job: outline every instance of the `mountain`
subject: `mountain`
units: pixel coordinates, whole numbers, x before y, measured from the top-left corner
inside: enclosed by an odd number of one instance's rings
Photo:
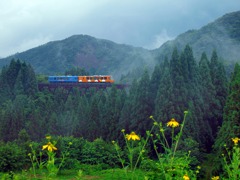
[[[170,58],[174,47],[177,47],[181,52],[187,43],[192,47],[197,62],[200,58],[202,52],[206,52],[206,53],[210,59],[213,50],[216,50],[219,57],[223,60],[225,65],[232,66],[236,62],[240,62],[240,11],[231,13],[225,15],[215,21],[210,23],[198,30],[190,30],[180,35],[173,40],[165,43],[159,48],[150,51],[140,47],[135,47],[122,44],[118,44],[108,40],[99,39],[86,35],[75,35],[63,40],[50,42],[41,46],[10,56],[6,58],[0,59],[0,67],[10,62],[13,58],[23,60],[30,63],[34,68],[36,73],[50,75],[61,74],[72,67],[77,66],[84,68],[92,74],[109,74],[113,75],[114,79],[120,79],[122,74],[132,76],[139,76],[139,69],[142,69],[147,66],[148,67],[153,68],[156,63],[162,61],[166,56]]]
[[[112,42],[108,40],[99,39],[86,35],[75,35],[60,41],[56,41],[50,42],[41,46],[31,49],[21,53],[16,54],[7,58],[0,60],[0,67],[8,63],[14,58],[23,60],[31,64],[34,68],[37,73],[50,75],[59,74],[63,74],[66,70],[76,66],[80,67],[85,69],[92,74],[110,74],[114,76],[114,78],[119,79],[121,75],[139,67],[148,66],[153,66],[155,63],[153,58],[151,52],[145,49],[137,47],[133,47],[128,45],[119,44]]]
[[[198,62],[199,58],[200,59],[202,52],[205,52],[208,56],[210,58],[213,50],[217,50],[218,56],[222,58],[226,64],[231,64],[240,61],[240,11],[235,12],[231,13],[225,15],[213,22],[205,26],[198,30],[190,30],[180,35],[173,40],[165,43],[159,48],[153,51],[157,54],[162,57],[171,55],[172,49],[176,46],[181,52],[187,43],[193,48],[194,56]]]

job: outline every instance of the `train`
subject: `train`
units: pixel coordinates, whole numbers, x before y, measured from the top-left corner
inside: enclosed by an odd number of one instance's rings
[[[114,83],[114,80],[111,75],[93,75],[91,76],[48,76],[48,82],[51,83]]]

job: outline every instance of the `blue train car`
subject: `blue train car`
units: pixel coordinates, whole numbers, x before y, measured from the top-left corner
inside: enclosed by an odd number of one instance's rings
[[[77,83],[78,81],[78,76],[49,76],[48,78],[48,82],[51,83]]]

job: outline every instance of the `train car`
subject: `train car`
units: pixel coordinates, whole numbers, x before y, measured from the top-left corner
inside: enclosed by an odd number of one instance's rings
[[[51,83],[114,83],[114,81],[110,75],[96,75],[92,76],[49,76],[48,78],[48,82]]]
[[[114,81],[110,75],[95,75],[93,76],[78,76],[78,82],[81,83],[114,83]]]
[[[51,83],[77,83],[78,81],[78,76],[49,76],[48,78],[48,82]]]

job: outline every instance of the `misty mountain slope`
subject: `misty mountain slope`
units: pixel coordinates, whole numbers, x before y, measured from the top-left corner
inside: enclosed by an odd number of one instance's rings
[[[180,35],[173,40],[165,43],[159,48],[154,50],[146,50],[146,49],[122,44],[118,44],[108,40],[99,39],[86,35],[75,35],[63,40],[50,42],[46,44],[6,58],[0,59],[0,67],[10,62],[12,58],[24,60],[32,65],[36,73],[39,73],[49,75],[62,74],[67,70],[75,66],[84,68],[92,74],[112,74],[115,80],[119,80],[122,75],[126,77],[131,76],[131,78],[138,77],[146,66],[147,67],[153,68],[155,64],[163,60],[166,56],[170,58],[174,47],[177,47],[181,52],[188,43],[192,47],[194,55],[197,61],[199,60],[202,53],[205,52],[210,59],[213,50],[216,50],[219,57],[223,59],[226,66],[233,67],[234,62],[240,62],[240,11],[231,13],[225,15],[213,22],[197,30],[190,30]]]
[[[213,22],[205,26],[198,30],[190,30],[180,35],[173,40],[165,43],[159,48],[154,51],[157,54],[162,57],[167,56],[169,57],[169,53],[171,53],[173,48],[176,47],[180,50],[184,50],[183,49],[187,43],[193,48],[194,54],[197,60],[199,60],[203,51],[210,57],[213,50],[217,50],[218,55],[225,60],[226,63],[232,63],[240,61],[240,11],[231,13],[225,15]]]
[[[13,58],[20,59],[30,63],[34,68],[37,73],[41,73],[51,75],[57,74],[61,74],[68,69],[75,66],[83,67],[92,74],[110,74],[117,78],[133,69],[146,65],[154,66],[155,62],[150,52],[142,48],[138,48],[126,45],[117,44],[113,42],[107,40],[97,39],[93,37],[85,35],[75,35],[61,41],[56,41],[50,42],[41,46],[22,52],[1,60],[0,62],[0,66],[7,63]]]

